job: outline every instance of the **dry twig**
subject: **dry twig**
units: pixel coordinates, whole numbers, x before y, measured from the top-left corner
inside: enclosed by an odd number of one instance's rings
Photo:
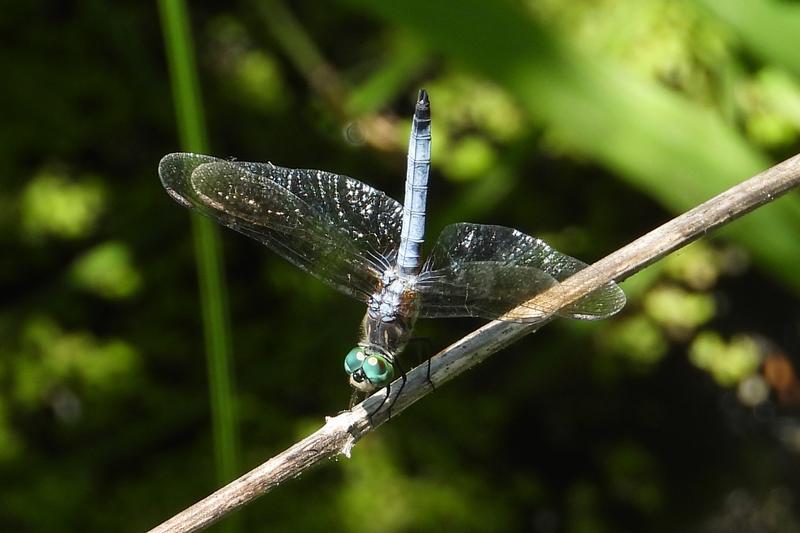
[[[322,428],[271,459],[155,528],[150,533],[197,531],[210,525],[225,515],[269,491],[282,482],[297,477],[314,465],[341,454],[348,456],[354,444],[369,431],[386,421],[389,405],[394,416],[429,393],[431,388],[427,380],[427,363],[411,371],[401,395],[395,399],[400,383],[396,381],[389,390],[392,396],[372,418],[372,426],[368,416],[383,400],[386,389],[379,391],[351,410],[327,419]],[[571,277],[551,290],[558,290],[564,307],[612,280],[620,281],[705,234],[779,197],[800,183],[800,155],[796,155],[715,197],[659,227]],[[490,355],[544,325],[545,321],[534,324],[494,321],[477,330],[435,355],[431,360],[430,379],[437,387],[480,362]],[[550,301],[554,296],[548,291],[530,300],[535,306],[537,300]]]

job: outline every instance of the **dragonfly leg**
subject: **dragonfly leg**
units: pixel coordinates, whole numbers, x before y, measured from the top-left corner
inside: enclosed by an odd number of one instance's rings
[[[386,393],[379,405],[370,413],[368,413],[368,417],[370,425],[374,427],[373,416],[379,412],[389,397],[391,393],[391,383],[385,387]]]
[[[387,410],[387,421],[391,419],[393,404],[398,400],[407,381],[407,376],[405,371],[403,367],[398,360],[394,360],[393,363],[395,368],[400,372],[401,376],[401,384],[399,389],[393,400],[391,402]],[[386,400],[389,396],[387,391]]]
[[[436,391],[436,387],[435,385],[431,379],[431,363],[432,357],[427,359],[426,380],[429,385],[430,385],[432,391]]]
[[[414,337],[410,340],[409,345],[413,345],[417,348],[422,344],[425,348],[424,352],[418,349],[415,349],[415,354],[418,358],[419,363],[422,364],[422,357],[425,357],[424,353],[432,353],[432,345],[429,337]],[[431,390],[435,391],[436,387],[430,378],[431,364],[431,356],[426,358],[427,363],[426,380],[430,386]]]
[[[358,402],[359,398],[359,392],[357,389],[353,388],[349,403],[348,409],[352,409]]]

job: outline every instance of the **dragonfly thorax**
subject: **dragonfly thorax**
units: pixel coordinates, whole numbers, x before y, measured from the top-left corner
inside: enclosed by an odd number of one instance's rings
[[[416,276],[408,276],[399,274],[394,268],[384,272],[377,290],[369,297],[367,313],[372,319],[387,322],[392,322],[402,315],[407,315],[415,314],[416,302]]]
[[[400,274],[393,268],[385,272],[377,289],[370,297],[366,313],[362,322],[362,338],[359,344],[363,346],[371,347],[387,355],[391,358],[401,351],[407,343],[419,312],[419,304],[418,293],[416,289],[417,276],[408,276]]]

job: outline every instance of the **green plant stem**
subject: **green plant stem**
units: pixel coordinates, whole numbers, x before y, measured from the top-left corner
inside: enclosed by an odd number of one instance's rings
[[[192,229],[198,273],[208,371],[217,478],[222,483],[234,478],[237,472],[238,445],[231,358],[231,343],[227,307],[227,293],[223,275],[222,255],[218,231],[214,222],[192,213]],[[206,153],[208,144],[186,8],[184,0],[159,0],[159,5],[181,145],[187,151]]]

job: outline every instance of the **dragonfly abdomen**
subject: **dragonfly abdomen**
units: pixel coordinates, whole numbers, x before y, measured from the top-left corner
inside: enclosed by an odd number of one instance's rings
[[[426,91],[421,89],[415,109],[409,142],[408,161],[403,211],[403,216],[400,245],[396,262],[402,275],[410,275],[418,273],[421,265],[421,250],[424,239],[427,193],[430,168],[431,126],[430,105]]]

